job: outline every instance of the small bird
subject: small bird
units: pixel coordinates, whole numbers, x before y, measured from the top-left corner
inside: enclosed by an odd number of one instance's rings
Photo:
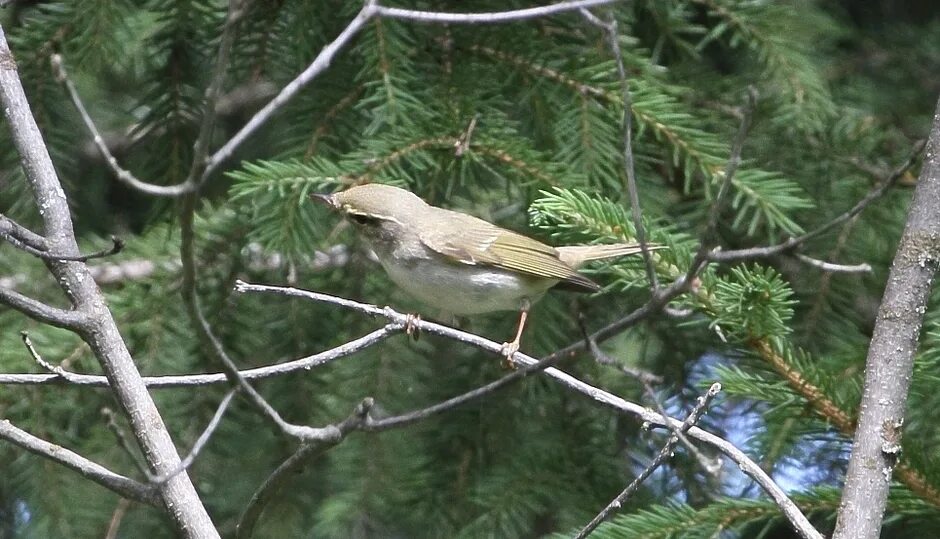
[[[468,315],[508,310],[521,312],[515,340],[504,344],[503,353],[508,359],[517,351],[530,307],[552,287],[584,292],[597,292],[601,287],[576,270],[586,262],[641,253],[640,245],[631,243],[553,247],[469,215],[433,206],[407,190],[383,184],[365,184],[332,194],[315,194],[310,196],[341,212],[367,241],[390,278],[394,283],[427,305],[457,315]],[[663,247],[658,245],[646,245],[651,250]]]

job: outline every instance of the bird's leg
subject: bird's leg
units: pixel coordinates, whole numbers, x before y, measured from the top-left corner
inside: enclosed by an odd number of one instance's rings
[[[503,343],[501,353],[504,357],[507,367],[515,369],[516,367],[511,358],[519,349],[522,334],[524,330],[531,304],[528,300],[524,300],[520,310],[520,316],[517,331],[514,340],[510,342]]]

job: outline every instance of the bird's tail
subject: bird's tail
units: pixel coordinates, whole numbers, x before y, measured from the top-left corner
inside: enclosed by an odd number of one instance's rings
[[[639,244],[633,243],[621,243],[619,244],[606,244],[575,246],[564,246],[556,248],[559,254],[561,260],[573,268],[577,268],[590,261],[632,255],[642,252]],[[666,246],[655,244],[646,244],[648,250],[656,250],[668,248]]]

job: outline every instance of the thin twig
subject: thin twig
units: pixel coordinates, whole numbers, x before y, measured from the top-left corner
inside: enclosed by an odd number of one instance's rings
[[[44,249],[37,248],[32,245],[21,240],[15,235],[0,230],[0,237],[8,242],[15,247],[43,260],[66,261],[72,261],[85,262],[91,259],[107,257],[118,253],[123,250],[125,245],[123,241],[115,236],[111,237],[113,245],[109,248],[94,252],[87,255],[57,255],[49,252]]]
[[[242,145],[246,140],[263,126],[285,105],[315,78],[329,66],[333,58],[362,28],[375,14],[375,7],[373,2],[367,2],[356,16],[340,33],[335,39],[325,46],[307,68],[288,84],[271,100],[261,109],[232,137],[209,157],[202,172],[202,177],[208,177]]]
[[[330,436],[317,440],[307,440],[288,459],[275,469],[272,473],[255,492],[240,517],[236,525],[236,538],[247,538],[251,536],[257,521],[268,502],[276,495],[288,478],[294,475],[312,459],[340,442],[351,432],[361,428],[374,404],[372,398],[365,398],[356,408],[351,415],[341,422],[325,428],[330,432]]]
[[[160,476],[153,476],[148,474],[148,478],[151,483],[157,484],[161,484],[182,471],[188,469],[197,457],[199,453],[206,444],[218,426],[237,390],[233,389],[227,393],[220,403],[215,413],[207,426],[194,443],[190,452],[182,461],[176,470]]]
[[[34,347],[27,331],[21,331],[21,338],[26,348],[36,363],[46,370],[53,373],[68,382],[72,382],[71,378],[72,374],[59,366],[53,365],[45,361]]]
[[[207,180],[210,174],[204,173],[208,165],[207,158],[217,116],[216,105],[222,93],[227,72],[229,68],[229,58],[235,39],[235,25],[245,12],[246,4],[251,0],[229,0],[227,16],[222,30],[216,57],[210,82],[205,92],[205,99],[199,133],[194,144],[194,153],[190,171],[184,183],[193,186],[192,192],[197,191]]]
[[[631,377],[639,381],[645,386],[653,384],[659,384],[663,382],[662,377],[642,369],[627,366],[615,360],[598,347],[596,340],[592,338],[587,329],[585,317],[581,314],[578,315],[578,324],[587,345],[588,350],[594,358],[599,364],[611,366],[616,368]]]
[[[668,416],[667,411],[656,394],[653,384],[662,383],[662,378],[646,371],[629,367],[614,359],[604,352],[590,336],[583,317],[579,316],[579,326],[591,354],[599,364],[611,366],[618,369],[629,376],[638,380],[642,385],[647,396],[653,403],[657,410],[663,417]],[[721,461],[709,458],[702,453],[680,430],[670,427],[674,434],[696,460],[701,468],[714,478],[718,480],[718,473],[721,467]]]
[[[704,249],[710,249],[717,244],[717,229],[720,213],[723,209],[723,201],[729,191],[735,173],[741,161],[743,146],[749,130],[758,97],[758,93],[755,87],[749,86],[747,90],[747,101],[742,111],[741,120],[733,142],[729,158],[726,164],[719,190],[710,208],[706,231],[703,237],[702,245]]]
[[[593,7],[615,3],[619,0],[589,0],[567,1],[546,6],[492,13],[442,13],[413,10],[381,6],[373,0],[367,0],[361,10],[336,38],[324,47],[307,68],[288,84],[269,102],[260,110],[229,140],[209,157],[202,175],[206,177],[210,175],[240,147],[246,140],[263,126],[295,96],[330,65],[335,55],[375,16],[421,22],[458,24],[493,24],[538,18],[587,7]]]
[[[138,191],[152,196],[175,197],[190,191],[193,187],[185,182],[175,185],[167,186],[152,184],[141,180],[129,171],[121,167],[116,158],[111,152],[101,134],[83,103],[79,94],[64,65],[64,60],[60,54],[53,54],[50,59],[54,75],[58,81],[64,85],[73,104],[79,113],[96,146],[110,169],[117,179],[126,185]]]
[[[316,368],[336,360],[356,353],[400,332],[398,325],[388,324],[363,336],[328,350],[283,363],[238,371],[247,380],[258,380]],[[109,382],[105,376],[82,374],[68,371],[68,380],[57,374],[0,374],[0,385],[41,385],[66,383],[78,386],[109,387]],[[207,374],[173,375],[142,377],[148,388],[162,389],[169,388],[192,387],[227,383],[229,380],[224,372]]]
[[[896,169],[883,181],[877,185],[851,208],[833,219],[811,231],[799,236],[775,245],[724,251],[714,251],[709,256],[710,260],[716,262],[730,262],[770,257],[793,249],[809,240],[819,236],[847,221],[857,215],[873,202],[881,197],[903,177],[916,163],[926,144],[925,140],[915,144],[912,152],[904,163]]]
[[[851,265],[838,264],[812,258],[800,253],[796,253],[795,257],[802,262],[813,267],[818,268],[826,272],[857,273],[869,273],[873,271],[872,265],[866,263]]]
[[[579,10],[587,20],[603,29],[606,34],[608,45],[615,60],[621,90],[622,114],[621,128],[623,140],[622,149],[623,166],[626,178],[626,185],[636,237],[639,244],[644,262],[648,280],[651,290],[655,292],[659,286],[654,264],[647,243],[646,231],[643,223],[635,172],[635,164],[632,146],[632,98],[629,85],[629,80],[626,70],[620,45],[618,25],[614,12],[610,9],[608,22],[604,23],[585,8]]]
[[[0,236],[15,245],[20,244],[27,246],[38,251],[45,251],[47,247],[46,245],[45,238],[40,235],[35,233],[4,215],[0,213]]]
[[[455,144],[455,157],[460,157],[469,150],[472,136],[480,116],[478,112],[471,119],[465,131],[459,137]]]
[[[121,498],[118,502],[113,512],[105,537],[105,539],[117,539],[119,529],[124,516],[129,507],[131,502],[126,498]]]
[[[117,422],[115,412],[108,407],[104,407],[100,410],[102,415],[106,420],[106,425],[113,434],[119,445],[130,458],[133,463],[145,478],[150,476],[150,472],[145,462],[141,462],[139,453],[135,451],[125,432]]]
[[[565,1],[545,6],[500,12],[482,13],[455,13],[431,12],[379,6],[375,5],[375,13],[379,16],[387,18],[402,19],[419,22],[454,24],[492,24],[518,21],[543,17],[570,11],[612,4],[620,0],[579,0],[577,1]]]
[[[694,426],[705,412],[710,402],[721,391],[721,383],[714,382],[707,392],[699,398],[696,405],[687,417],[669,438],[652,462],[616,497],[599,513],[576,535],[576,539],[584,539],[616,510],[620,508],[626,501],[653,472],[669,458],[671,457],[674,449],[679,440],[679,435]]]

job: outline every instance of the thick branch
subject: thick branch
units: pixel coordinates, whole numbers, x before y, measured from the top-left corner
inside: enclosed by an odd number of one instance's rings
[[[77,472],[86,478],[129,499],[150,505],[157,505],[160,501],[155,492],[146,485],[116,473],[67,449],[34,436],[14,426],[7,420],[0,420],[0,437],[30,452],[63,465]]]
[[[153,472],[159,475],[174,470],[181,462],[160,414],[145,387],[102,295],[84,263],[76,261],[48,260],[46,264],[77,310],[87,317],[79,331],[101,364],[118,401],[130,420],[134,435]],[[67,201],[40,131],[31,112],[2,28],[0,28],[0,101],[27,179],[38,207],[42,208],[43,232],[49,251],[69,257],[80,256]],[[219,537],[187,474],[180,473],[159,487],[160,497],[179,534],[186,537]]]
[[[839,539],[873,539],[879,537],[892,472],[900,457],[900,443],[906,404],[923,319],[932,287],[932,282],[940,263],[940,142],[940,100],[938,100],[924,163],[910,208],[907,223],[891,268],[873,334],[866,362],[866,374],[858,421],[834,538]]]

